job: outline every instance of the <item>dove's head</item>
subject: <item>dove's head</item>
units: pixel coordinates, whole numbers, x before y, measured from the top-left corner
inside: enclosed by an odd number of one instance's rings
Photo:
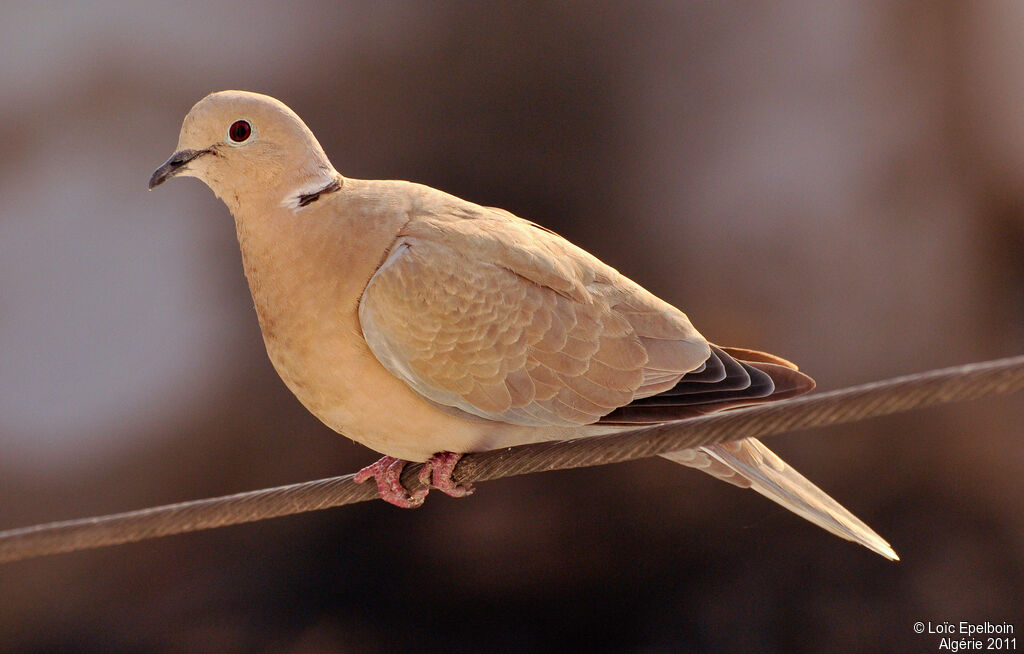
[[[150,189],[175,176],[191,176],[201,180],[234,210],[247,198],[266,198],[268,193],[283,201],[290,195],[306,190],[321,188],[337,179],[337,175],[315,137],[298,116],[284,104],[270,96],[242,91],[222,91],[208,95],[191,108],[183,122],[176,151],[152,176],[149,183]]]

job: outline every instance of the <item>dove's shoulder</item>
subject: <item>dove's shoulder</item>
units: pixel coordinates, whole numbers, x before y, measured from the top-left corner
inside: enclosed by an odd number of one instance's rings
[[[398,237],[408,242],[428,243],[458,252],[467,253],[474,262],[498,266],[523,278],[580,302],[588,302],[597,285],[612,288],[624,278],[612,267],[550,230],[505,210],[476,204],[446,193],[425,187],[417,196],[418,202]]]

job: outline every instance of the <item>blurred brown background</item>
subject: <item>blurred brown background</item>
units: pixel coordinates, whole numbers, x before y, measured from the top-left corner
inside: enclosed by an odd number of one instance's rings
[[[189,179],[146,193],[147,176],[172,152],[184,113],[204,94],[229,87],[265,92],[284,100],[305,119],[343,175],[411,179],[533,219],[560,232],[687,312],[701,331],[720,343],[765,349],[795,360],[826,389],[1024,351],[1024,5],[1017,2],[796,2],[776,3],[252,3],[3,3],[0,21],[0,528],[99,514],[352,472],[376,455],[321,426],[292,398],[267,362],[243,277],[230,215],[204,186]],[[1010,620],[1024,639],[1024,400],[1018,395],[769,439],[771,446],[890,540],[904,560],[896,565],[825,533],[754,494],[660,460],[485,483],[471,500],[432,497],[423,509],[406,513],[377,502],[296,517],[0,567],[0,652],[248,652],[489,651],[938,651],[938,637],[913,634],[914,621]]]

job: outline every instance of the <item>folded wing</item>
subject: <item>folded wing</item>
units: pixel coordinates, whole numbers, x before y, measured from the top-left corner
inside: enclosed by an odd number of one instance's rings
[[[452,213],[422,216],[407,225],[363,293],[359,314],[364,337],[380,363],[427,399],[481,418],[515,424],[542,426],[588,425],[636,399],[667,390],[708,358],[709,346],[683,314],[564,239],[520,219],[483,209],[454,220]]]

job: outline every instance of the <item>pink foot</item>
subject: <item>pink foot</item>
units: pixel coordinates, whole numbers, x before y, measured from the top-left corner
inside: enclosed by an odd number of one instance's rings
[[[421,506],[430,489],[420,489],[411,493],[400,483],[400,476],[407,461],[386,456],[376,462],[358,471],[353,478],[354,483],[362,483],[371,478],[375,478],[378,490],[383,500],[401,508],[415,508]]]
[[[452,478],[452,474],[457,464],[463,455],[451,452],[441,452],[433,456],[425,462],[419,473],[419,481],[426,486],[435,488],[453,497],[463,497],[474,492],[472,485],[457,484]]]

